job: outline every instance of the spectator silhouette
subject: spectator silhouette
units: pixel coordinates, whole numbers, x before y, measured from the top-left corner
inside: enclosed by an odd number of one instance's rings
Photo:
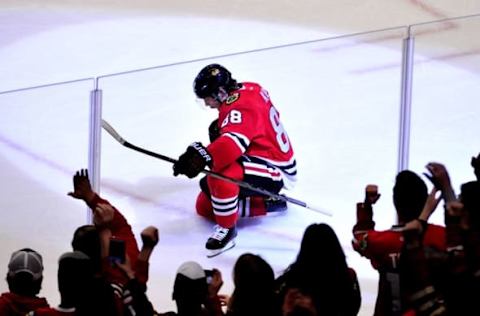
[[[3,293],[0,297],[0,315],[5,316],[23,316],[32,310],[42,307],[48,307],[49,305],[46,299],[37,296],[40,291],[43,279],[43,263],[42,256],[37,252],[29,248],[24,248],[12,253],[8,267],[8,271],[6,279],[9,287],[9,292]]]
[[[94,299],[92,293],[94,285],[94,270],[92,260],[85,254],[79,251],[65,253],[59,258],[57,275],[58,279],[58,287],[61,299],[58,307],[47,307],[38,309],[30,315],[40,316],[59,315],[73,315],[77,316],[84,315],[102,315],[104,312]]]
[[[479,280],[480,240],[478,216],[480,209],[480,187],[478,181],[473,181],[462,184],[459,199],[455,195],[447,170],[443,165],[436,163],[430,163],[434,169],[434,182],[438,183],[446,202],[445,215],[447,250],[447,264],[444,272],[448,284],[442,289],[448,313],[454,315],[478,315],[480,311],[477,301],[480,293]],[[477,172],[475,164],[472,160],[473,172]]]
[[[210,270],[204,270],[201,265],[194,261],[187,261],[180,265],[175,278],[172,297],[176,301],[177,313],[170,312],[159,314],[165,316],[223,316],[220,297],[218,296],[218,292],[223,283],[220,271],[216,269]],[[207,280],[207,273],[211,275]]]
[[[473,167],[475,176],[476,176],[478,182],[479,180],[480,182],[480,153],[476,156],[478,157],[472,157],[471,162],[471,166]]]
[[[101,258],[100,239],[97,228],[93,225],[84,225],[79,227],[75,230],[71,244],[74,251],[82,252],[89,257],[94,268],[95,272],[100,273],[101,269]]]
[[[233,269],[233,274],[234,290],[228,303],[227,315],[232,316],[239,316],[248,315],[252,316],[271,315],[279,315],[280,309],[278,301],[275,295],[275,280],[274,273],[270,265],[260,256],[249,253],[245,253],[238,258]]]
[[[74,174],[73,178],[74,190],[67,194],[73,198],[82,200],[92,209],[93,215],[94,228],[89,225],[82,226],[75,232],[72,244],[74,249],[87,253],[94,261],[99,260],[107,271],[114,282],[121,283],[128,281],[122,272],[117,269],[109,269],[105,258],[108,254],[108,245],[102,244],[101,232],[106,234],[125,241],[126,249],[126,255],[130,258],[132,266],[135,266],[139,251],[138,246],[130,225],[122,214],[106,200],[100,197],[91,187],[87,170],[81,169]],[[102,245],[107,247],[102,253]]]
[[[431,202],[432,206],[424,213],[425,218],[420,218],[428,197],[427,187],[424,181],[412,171],[404,170],[397,174],[393,191],[393,200],[398,218],[398,225],[394,225],[391,229],[382,231],[375,230],[375,223],[373,219],[373,206],[380,196],[375,185],[368,185],[365,190],[365,201],[357,204],[357,222],[353,228],[353,246],[356,251],[370,260],[372,265],[379,273],[379,283],[374,315],[401,315],[403,309],[400,284],[399,257],[403,246],[403,237],[402,230],[406,224],[412,221],[418,222],[425,226],[423,237],[423,246],[438,252],[444,252],[446,248],[445,233],[445,227],[427,223],[426,221],[438,202]]]
[[[109,260],[109,246],[111,237],[125,242],[125,257],[129,258],[130,270],[135,271],[139,268],[141,281],[145,284],[148,277],[148,261],[137,264],[138,258],[140,253],[130,225],[122,214],[106,200],[102,198],[92,189],[89,179],[87,170],[81,168],[73,177],[73,190],[67,194],[74,198],[82,200],[92,209],[94,225],[85,225],[80,227],[75,231],[72,243],[73,249],[87,254],[94,264],[95,273],[95,285],[93,289],[97,292],[95,296],[99,304],[105,308],[104,315],[122,315],[131,313],[132,305],[137,303],[130,300],[132,289],[128,287],[132,280],[127,273]],[[135,294],[141,293],[142,289],[135,288]],[[132,302],[132,304],[125,304],[125,302]]]
[[[126,257],[125,263],[117,262],[115,263],[118,268],[123,271],[129,280],[123,287],[123,300],[126,310],[124,315],[154,315],[156,312],[152,304],[146,295],[149,270],[149,260],[151,255],[159,240],[158,228],[151,226],[147,226],[141,233],[142,247],[137,259],[135,269],[131,266],[129,257]]]
[[[111,285],[111,283],[105,275],[102,266],[101,244],[99,232],[94,225],[84,225],[77,228],[76,230],[71,244],[74,252],[79,252],[85,254],[90,259],[93,275],[92,285],[89,291],[94,294],[91,295],[93,301],[97,308],[98,315],[116,315],[118,310],[120,309],[121,304],[115,302],[119,300],[114,291]]]
[[[461,208],[459,221],[450,220],[447,226],[447,232],[452,231],[451,226],[456,225],[457,221],[460,228],[460,233],[463,238],[464,263],[465,267],[461,269],[463,276],[460,274],[460,284],[454,290],[452,287],[452,292],[457,295],[458,300],[455,302],[457,306],[456,311],[467,311],[471,314],[480,315],[480,306],[478,303],[478,297],[480,297],[480,182],[476,181],[471,181],[461,185],[459,207]],[[451,216],[455,216],[455,213],[449,210],[455,207],[452,202],[447,205],[447,212]],[[458,247],[456,247],[457,251],[452,252],[458,257]]]
[[[348,267],[342,247],[334,231],[329,225],[323,223],[309,225],[304,233],[297,258],[277,280],[277,286],[283,298],[289,289],[298,289],[303,295],[310,296],[319,315],[357,315],[361,304],[361,295],[357,277],[355,271]]]

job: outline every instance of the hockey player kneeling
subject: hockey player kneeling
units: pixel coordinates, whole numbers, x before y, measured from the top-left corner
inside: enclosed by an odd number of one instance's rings
[[[173,166],[174,175],[182,174],[193,179],[206,167],[215,172],[236,180],[242,181],[277,194],[283,188],[291,188],[296,180],[296,162],[290,141],[280,121],[279,113],[270,100],[269,93],[257,83],[247,82],[237,82],[226,68],[217,64],[212,64],[205,67],[199,72],[194,81],[194,91],[197,97],[203,100],[206,106],[218,110],[219,116],[209,127],[209,132],[211,143],[206,147],[199,142],[192,143]],[[235,246],[236,222],[239,217],[264,215],[272,211],[286,210],[286,202],[269,197],[241,188],[237,184],[209,176],[200,180],[201,191],[197,197],[196,206],[197,213],[216,222],[213,233],[206,242],[206,247],[209,252],[207,256],[212,257]]]

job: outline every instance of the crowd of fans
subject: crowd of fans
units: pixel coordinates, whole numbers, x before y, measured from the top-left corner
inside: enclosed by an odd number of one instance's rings
[[[428,163],[426,176],[432,183],[433,189],[428,193],[427,186],[419,176],[411,171],[405,170],[398,173],[393,190],[393,201],[399,222],[390,229],[382,231],[375,230],[375,223],[373,219],[373,206],[380,197],[377,186],[368,184],[365,189],[365,200],[357,204],[357,222],[353,228],[353,248],[360,254],[370,260],[372,265],[379,272],[379,283],[374,315],[402,315],[406,316],[421,315],[480,315],[480,305],[475,301],[480,295],[480,208],[480,154],[470,160],[477,180],[462,184],[458,197],[454,192],[448,172],[444,165],[434,162]],[[430,224],[428,220],[439,204],[442,199],[444,203],[444,225]]]
[[[62,254],[58,261],[58,287],[61,303],[51,307],[46,299],[39,296],[43,275],[42,255],[27,247],[11,254],[6,280],[10,291],[0,295],[0,316],[21,315],[107,315],[254,316],[318,316],[323,315],[344,316],[357,315],[361,307],[361,291],[354,267],[348,266],[343,249],[334,230],[326,223],[313,223],[305,229],[296,259],[277,277],[269,263],[260,256],[252,253],[243,253],[232,266],[234,289],[229,295],[219,294],[223,283],[221,270],[206,270],[195,261],[188,261],[179,266],[171,293],[178,311],[160,313],[161,306],[153,306],[146,293],[149,274],[149,259],[158,241],[158,230],[152,226],[145,228],[141,233],[142,244],[140,248],[126,219],[116,208],[92,190],[86,170],[78,170],[73,177],[74,187],[69,195],[88,204],[93,213],[93,224],[77,227],[72,238],[72,249]],[[364,200],[356,205],[357,220],[353,228],[353,249],[368,259],[379,274],[378,291],[374,315],[420,315],[480,315],[480,305],[475,301],[480,295],[480,154],[470,161],[477,180],[462,184],[459,196],[455,194],[446,166],[439,163],[428,163],[426,176],[431,180],[433,188],[429,194],[426,184],[418,174],[408,170],[398,172],[393,189],[393,201],[398,219],[391,229],[380,231],[375,229],[373,206],[380,197],[377,185],[366,185]],[[444,225],[437,225],[427,222],[442,199],[444,207]]]

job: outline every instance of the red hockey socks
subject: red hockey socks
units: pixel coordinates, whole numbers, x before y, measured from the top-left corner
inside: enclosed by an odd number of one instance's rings
[[[202,190],[197,197],[196,204],[196,210],[198,215],[205,217],[210,220],[214,221],[215,217],[213,211],[213,207],[209,197]]]
[[[240,200],[239,203],[239,216],[242,217],[248,217],[263,216],[267,214],[267,212],[265,202],[265,198],[260,196],[250,196],[252,197],[247,197]]]

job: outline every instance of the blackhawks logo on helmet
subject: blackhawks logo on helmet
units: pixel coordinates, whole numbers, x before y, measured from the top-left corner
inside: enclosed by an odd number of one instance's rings
[[[220,72],[221,71],[217,68],[212,68],[210,74],[213,76],[215,76],[219,74]]]
[[[238,94],[240,93],[235,93],[229,96],[228,97],[225,102],[228,106],[229,105],[238,100],[240,95]]]

